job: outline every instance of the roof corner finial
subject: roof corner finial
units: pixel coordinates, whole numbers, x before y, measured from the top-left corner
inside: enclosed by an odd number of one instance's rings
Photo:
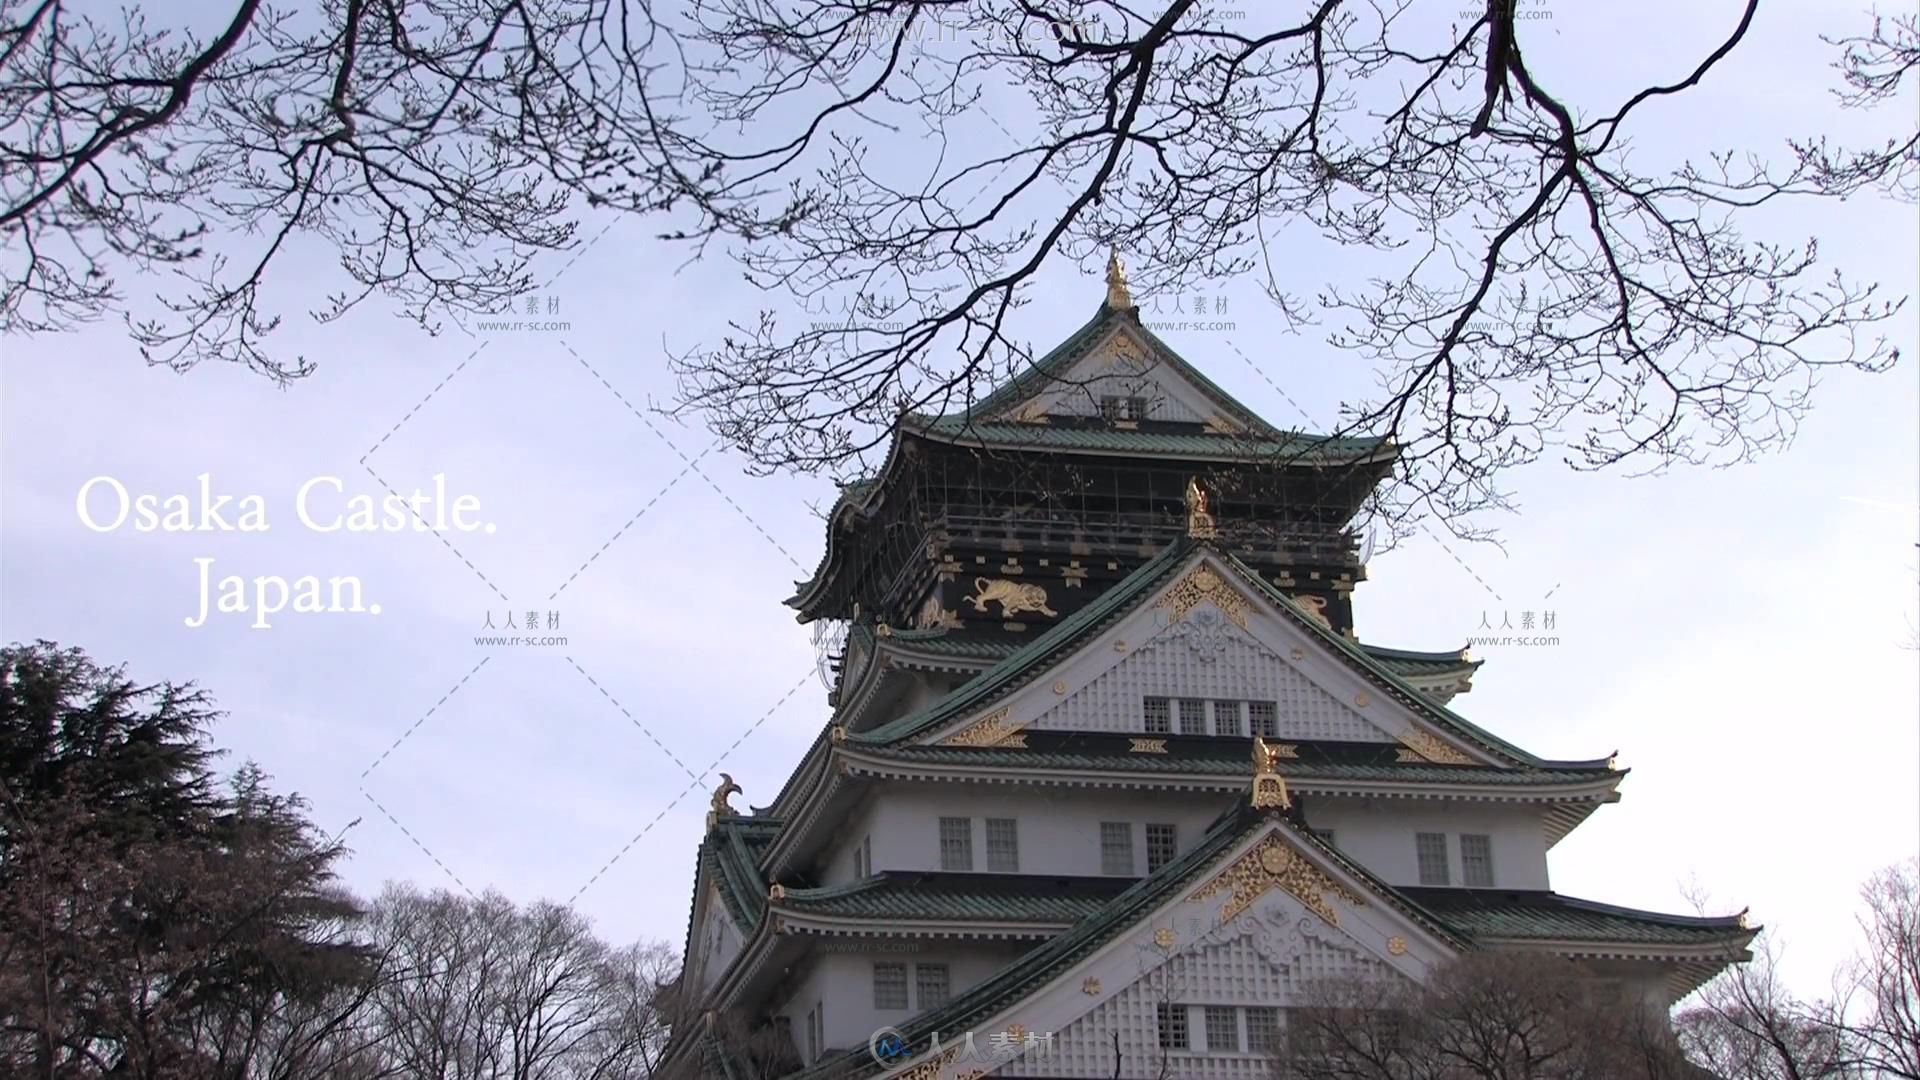
[[[1264,739],[1257,735],[1253,739],[1253,755],[1254,779],[1251,802],[1255,808],[1291,809],[1292,802],[1284,780],[1279,773],[1278,761],[1285,752],[1279,744],[1267,744]]]
[[[1125,270],[1116,247],[1110,247],[1110,255],[1106,275],[1107,292],[1106,303],[1108,307],[1116,311],[1124,311],[1134,307],[1128,286]]]

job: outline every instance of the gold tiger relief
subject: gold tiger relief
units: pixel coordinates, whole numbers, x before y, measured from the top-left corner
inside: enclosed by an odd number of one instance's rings
[[[986,612],[991,601],[1000,603],[1003,617],[1010,618],[1021,612],[1032,611],[1051,617],[1057,617],[1057,613],[1048,606],[1046,590],[1039,585],[981,577],[975,579],[976,593],[965,597],[963,601],[971,602],[977,612]]]

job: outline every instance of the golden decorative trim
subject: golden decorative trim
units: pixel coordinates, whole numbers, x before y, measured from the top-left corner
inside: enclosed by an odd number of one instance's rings
[[[1010,711],[1009,706],[1000,709],[941,741],[940,745],[985,748],[1026,748],[1024,725],[1014,725],[1007,719]]]
[[[1307,615],[1329,629],[1332,629],[1330,620],[1326,614],[1327,600],[1323,597],[1307,594],[1296,594],[1288,597]]]
[[[1245,429],[1235,421],[1219,414],[1210,414],[1205,420],[1203,426],[1205,431],[1216,434],[1234,435],[1239,434]]]
[[[1130,752],[1138,753],[1167,754],[1166,739],[1147,738],[1132,738]]]
[[[1355,706],[1361,708],[1367,708],[1371,703],[1371,696],[1365,691],[1361,691],[1355,695],[1354,702]]]
[[[1051,617],[1057,617],[1058,613],[1049,607],[1046,589],[1036,584],[978,577],[975,580],[975,593],[962,598],[963,602],[971,602],[978,613],[987,613],[988,603],[1000,602],[1002,618],[1009,618],[1024,611],[1031,611]]]
[[[1106,272],[1107,293],[1106,298],[1107,306],[1116,311],[1123,311],[1134,306],[1130,293],[1125,269],[1117,252],[1117,248],[1112,248]]]
[[[1089,996],[1100,996],[1103,992],[1101,980],[1090,976],[1083,980],[1081,988],[1082,993]]]
[[[1113,651],[1120,653],[1126,652],[1128,648],[1127,642],[1123,640],[1116,640],[1113,645]]]
[[[1269,834],[1253,849],[1189,897],[1189,903],[1204,900],[1230,888],[1233,896],[1222,910],[1221,922],[1229,922],[1248,909],[1258,898],[1275,889],[1288,892],[1331,926],[1339,927],[1338,914],[1327,898],[1330,894],[1355,906],[1365,906],[1365,900],[1312,865],[1276,834]]]
[[[1296,647],[1291,650],[1291,659],[1297,662],[1305,659],[1306,653],[1302,648]]]
[[[890,638],[893,634],[893,630],[891,626],[885,623],[881,623],[876,625],[874,632],[877,639],[885,639]]]
[[[1475,759],[1431,734],[1417,729],[1410,728],[1400,736],[1400,741],[1408,748],[1400,753],[1399,761],[1416,760],[1442,764],[1465,765],[1477,764]],[[1416,757],[1409,759],[1409,752]]]
[[[1217,537],[1217,523],[1211,511],[1209,495],[1196,478],[1190,478],[1186,494],[1186,505],[1188,513],[1187,534],[1192,538],[1209,539]]]
[[[1051,423],[1045,406],[1039,399],[1031,399],[1018,410],[1007,418],[1014,422],[1025,424],[1046,424]]]
[[[1408,950],[1408,945],[1404,937],[1394,936],[1389,939],[1387,943],[1387,947],[1390,954],[1397,956],[1405,955]]]
[[[713,815],[734,816],[735,812],[728,801],[731,795],[741,793],[742,789],[728,773],[720,773],[722,784],[711,796],[710,810]]]
[[[1063,680],[1057,680],[1053,685],[1053,691],[1055,695],[1063,695],[1068,691],[1067,683]]]
[[[1015,1021],[1008,1026],[1005,1033],[1008,1039],[1016,1045],[1022,1043],[1027,1032],[1025,1026]]]
[[[1175,932],[1171,928],[1163,927],[1156,930],[1154,934],[1154,942],[1157,947],[1163,950],[1168,950],[1172,948],[1176,940]]]
[[[847,730],[844,725],[834,724],[830,730],[830,741],[835,745],[841,745],[845,743],[847,738]]]
[[[962,1049],[959,1044],[942,1051],[939,1055],[921,1062],[897,1076],[893,1080],[938,1080],[946,1066],[952,1063]]]
[[[786,896],[786,891],[783,885],[776,883],[770,886],[767,899],[769,904],[779,903],[784,901]]]
[[[1282,756],[1277,745],[1266,743],[1263,738],[1256,736],[1253,741],[1253,764],[1255,773],[1251,801],[1255,808],[1273,808],[1286,809],[1292,806],[1284,779],[1278,774],[1278,761]]]
[[[1167,609],[1173,622],[1183,621],[1197,605],[1204,601],[1212,603],[1221,609],[1231,621],[1244,630],[1248,625],[1249,601],[1209,566],[1198,566],[1178,582],[1156,603],[1155,607]]]

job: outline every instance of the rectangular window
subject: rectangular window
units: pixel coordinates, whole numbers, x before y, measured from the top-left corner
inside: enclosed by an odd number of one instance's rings
[[[1207,1051],[1212,1052],[1239,1052],[1238,1021],[1237,1010],[1231,1006],[1210,1006],[1204,1008],[1204,1019]]]
[[[1214,730],[1216,735],[1245,737],[1247,733],[1241,717],[1241,703],[1237,701],[1217,700],[1213,702],[1214,718]]]
[[[945,1005],[950,998],[950,975],[948,966],[944,964],[916,964],[915,969],[917,1008],[922,1011]]]
[[[1494,883],[1490,836],[1483,834],[1461,834],[1460,839],[1463,884],[1468,887],[1493,887]]]
[[[1183,735],[1207,735],[1207,726],[1204,701],[1199,699],[1180,699],[1178,703],[1179,707],[1179,732]]]
[[[1135,871],[1132,831],[1131,822],[1101,822],[1101,847],[1102,873],[1108,875],[1131,876]]]
[[[941,817],[939,821],[940,865],[943,871],[971,871],[973,867],[971,818],[961,817]]]
[[[862,842],[863,859],[863,863],[867,875],[871,876],[874,871],[871,850],[871,838],[869,834]]]
[[[891,962],[875,962],[873,966],[873,1001],[875,1010],[904,1010],[908,1008],[907,972],[905,963]]]
[[[1253,734],[1267,738],[1278,738],[1277,703],[1272,701],[1251,701],[1247,703]]]
[[[1159,1047],[1163,1049],[1184,1050],[1189,1047],[1188,1014],[1187,1006],[1181,1005],[1172,1005],[1164,1002],[1157,1005]]]
[[[1109,420],[1137,421],[1145,418],[1147,402],[1144,397],[1107,395],[1100,398],[1102,416]]]
[[[1177,839],[1176,826],[1172,824],[1147,824],[1146,829],[1147,872],[1151,874],[1173,859],[1177,850]]]
[[[1017,873],[1019,869],[1017,823],[1014,819],[987,818],[986,822],[987,868],[990,872]]]
[[[1256,1007],[1246,1008],[1246,1031],[1248,1052],[1265,1053],[1276,1052],[1281,1048],[1279,1038],[1279,1010],[1274,1007]]]
[[[1450,884],[1447,844],[1445,833],[1416,833],[1416,847],[1419,884],[1426,886],[1445,886]]]
[[[865,879],[867,875],[864,863],[864,853],[862,847],[856,847],[853,853],[853,873],[856,881]]]
[[[807,1054],[809,1062],[816,1061],[820,1057],[821,1045],[821,1028],[819,1010],[819,1005],[807,1013]]]
[[[1169,699],[1164,697],[1146,697],[1144,701],[1144,731],[1148,734],[1170,734],[1172,729],[1170,703]]]

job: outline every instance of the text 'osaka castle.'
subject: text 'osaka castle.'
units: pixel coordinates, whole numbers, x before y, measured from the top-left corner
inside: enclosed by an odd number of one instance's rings
[[[718,794],[699,853],[676,1027],[663,1074],[672,1077],[1250,1077],[1266,1075],[1289,1008],[1310,980],[1389,970],[1415,979],[1462,950],[1537,950],[1566,957],[1664,1007],[1749,952],[1745,919],[1657,915],[1552,891],[1547,851],[1616,793],[1625,773],[1610,760],[1545,761],[1468,721],[1448,707],[1478,666],[1465,652],[1423,653],[1366,644],[1354,634],[1353,587],[1366,576],[1349,522],[1394,463],[1391,443],[1280,432],[1238,404],[1142,326],[1116,261],[1098,314],[1028,371],[961,414],[904,417],[882,471],[846,489],[830,515],[823,562],[789,602],[802,618],[850,624],[826,726],[770,805],[738,813]]]

